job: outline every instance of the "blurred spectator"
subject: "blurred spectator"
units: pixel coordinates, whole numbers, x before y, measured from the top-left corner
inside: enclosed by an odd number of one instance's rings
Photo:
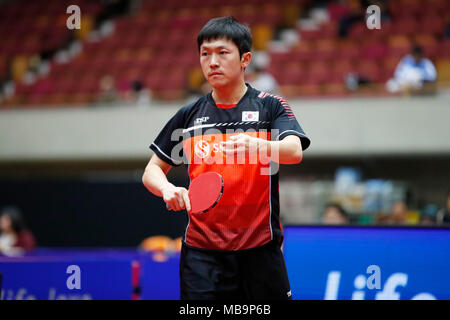
[[[157,235],[155,236],[151,236],[143,240],[139,245],[139,249],[146,252],[152,252],[152,259],[155,261],[162,262],[167,261],[169,255],[175,252],[180,252],[182,244],[182,239],[181,237],[174,239],[164,235]]]
[[[101,0],[102,5],[104,6],[104,10],[100,13],[96,19],[96,27],[100,26],[103,22],[128,13],[130,11],[132,2],[136,2],[136,0],[130,1],[132,0]]]
[[[420,218],[420,224],[423,225],[435,225],[436,223],[436,219],[438,208],[436,205],[432,204],[427,204],[422,211]]]
[[[0,214],[0,253],[7,255],[19,255],[27,251],[34,249],[36,245],[35,239],[32,233],[26,227],[20,210],[15,207],[11,206],[3,208]]]
[[[202,84],[201,88],[201,92],[203,92],[203,95],[211,92],[212,90],[212,88],[210,84],[208,84],[210,83],[206,81]]]
[[[394,73],[394,78],[390,79],[386,85],[389,92],[403,92],[409,94],[421,94],[434,93],[435,89],[435,82],[437,78],[437,73],[434,64],[428,59],[424,55],[422,47],[418,46],[413,46],[410,54],[406,55],[398,64]]]
[[[195,100],[205,94],[207,94],[202,91],[202,87],[206,81],[203,75],[201,68],[196,67],[198,68],[192,68],[188,73],[188,82],[187,89],[189,94],[194,98],[191,99]]]
[[[450,37],[450,17],[449,17],[445,27],[444,35],[444,39],[445,38],[449,39]]]
[[[188,91],[189,95],[187,99],[189,100],[187,101],[193,102],[197,100],[202,96],[211,92],[212,88],[208,81],[206,81],[201,70],[202,69],[198,69],[201,73],[202,74],[197,73],[197,71],[190,73],[189,78]]]
[[[372,81],[368,78],[359,74],[356,72],[350,72],[345,78],[345,82],[347,89],[351,91],[355,91],[361,87],[365,86],[370,85]]]
[[[249,69],[248,77],[248,83],[253,87],[259,90],[272,94],[279,95],[279,91],[278,84],[276,80],[267,70],[269,63],[269,59],[268,55],[264,52],[255,52],[252,60],[252,64]]]
[[[382,24],[391,21],[391,18],[387,8],[386,1],[384,0],[363,0],[357,1],[339,0],[335,1],[328,5],[328,9],[331,19],[339,21],[339,28],[338,33],[341,38],[347,37],[350,30],[353,24],[359,22],[363,21],[367,18],[366,13],[367,8],[371,5],[377,5],[380,9],[380,19]]]
[[[407,204],[403,201],[396,201],[392,206],[391,212],[389,216],[387,217],[386,222],[390,224],[407,224],[408,222],[408,214],[409,212]]]
[[[436,219],[438,224],[450,224],[450,190],[447,194],[446,201],[444,208],[443,208],[438,211]]]
[[[347,0],[338,0],[336,1],[331,1],[328,5],[327,3],[327,8],[329,16],[332,21],[338,21],[343,18],[350,16],[352,12],[351,8]]]
[[[391,210],[389,213],[381,212],[376,216],[375,222],[378,224],[407,224],[408,222],[409,210],[407,205],[405,201],[401,200],[396,202],[392,205]]]
[[[116,103],[120,101],[118,92],[116,86],[115,81],[113,77],[109,75],[104,75],[100,81],[100,86],[101,92],[96,102],[98,104],[107,104]]]
[[[158,235],[156,236],[151,236],[147,238],[146,238],[140,243],[139,248],[145,251],[174,251],[173,241],[170,237],[163,235]]]
[[[322,217],[322,222],[323,224],[332,225],[338,225],[349,224],[349,218],[346,212],[339,204],[333,203],[329,203],[326,207],[324,213]]]
[[[341,13],[341,15],[339,18],[339,25],[338,34],[342,39],[348,36],[349,31],[351,27],[355,22],[362,21],[364,17],[365,13],[365,7],[362,7],[360,3],[356,2],[343,1],[341,0],[336,5]],[[334,10],[336,11],[337,9],[335,6]]]
[[[137,80],[132,82],[130,90],[126,92],[125,97],[125,99],[127,102],[137,106],[141,108],[146,108],[150,107],[151,103],[151,95],[152,97],[151,91],[144,87],[143,88],[142,82],[141,82]]]
[[[249,84],[253,87],[261,91],[272,94],[277,95],[279,95],[279,91],[277,82],[275,78],[269,73],[264,70],[257,67],[254,67],[249,78]]]

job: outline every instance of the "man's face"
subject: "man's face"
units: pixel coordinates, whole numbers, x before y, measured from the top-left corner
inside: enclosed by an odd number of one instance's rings
[[[333,224],[331,225],[337,224],[335,225],[345,224],[348,222],[346,218],[342,216],[338,209],[334,207],[330,207],[328,208],[327,208],[323,217],[323,223],[326,224]]]
[[[10,217],[5,214],[1,216],[0,217],[0,231],[5,232],[10,231],[12,227],[12,223]]]
[[[208,41],[204,41],[200,48],[200,62],[203,73],[207,81],[215,88],[223,87],[237,83],[243,74],[243,70],[250,63],[251,53],[244,53],[241,59],[238,47],[230,40],[223,38],[209,40]]]

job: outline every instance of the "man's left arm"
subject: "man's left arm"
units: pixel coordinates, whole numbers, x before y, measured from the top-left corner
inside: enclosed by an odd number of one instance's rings
[[[310,140],[306,135],[297,120],[290,106],[283,98],[273,96],[267,98],[269,103],[267,104],[271,117],[271,141],[242,133],[230,137],[228,141],[224,142],[225,152],[236,152],[245,151],[247,155],[256,152],[261,156],[267,159],[267,157],[272,161],[281,164],[296,164],[301,162],[303,157],[303,150],[307,149],[310,144]]]
[[[242,133],[231,137],[224,145],[225,147],[224,152],[257,152],[261,155],[266,155],[273,161],[282,164],[297,164],[301,162],[303,155],[301,141],[299,137],[295,135],[291,135],[285,136],[281,141],[271,141],[254,137]]]
[[[288,135],[280,141],[272,141],[264,140],[268,145],[268,154],[271,160],[277,162],[281,164],[297,164],[301,162],[303,157],[302,147],[300,137],[293,135]]]
[[[436,81],[437,77],[437,72],[433,64],[430,60],[427,59],[424,66],[425,67],[424,78],[425,81],[432,82]]]

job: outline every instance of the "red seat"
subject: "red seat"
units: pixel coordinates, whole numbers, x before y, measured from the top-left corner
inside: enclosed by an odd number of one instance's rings
[[[348,38],[351,40],[356,41],[360,40],[368,36],[370,30],[367,27],[366,23],[364,22],[357,22],[353,24],[352,25],[348,34]]]
[[[374,60],[381,59],[387,56],[388,54],[389,49],[387,45],[383,42],[375,41],[377,42],[370,42],[365,44],[362,51],[361,58],[367,59],[370,60]]]
[[[427,16],[423,17],[420,21],[420,31],[423,33],[429,33],[437,35],[441,35],[444,33],[445,29],[445,20],[439,16],[437,15],[433,15],[435,16]]]
[[[395,22],[392,28],[392,34],[397,35],[411,35],[415,34],[421,30],[421,28],[417,21],[412,16],[408,16],[410,17],[404,18]]]
[[[347,60],[351,59],[355,59],[359,57],[360,55],[360,47],[358,43],[354,41],[348,40],[344,40],[340,42],[338,46],[338,50],[337,54],[339,58]]]
[[[436,55],[436,59],[439,59],[450,58],[450,40],[448,39],[444,41],[443,40],[440,44],[439,42],[439,48],[437,51]]]
[[[280,76],[278,80],[280,85],[291,85],[298,84],[301,80],[302,76],[304,75],[305,69],[303,64],[296,61],[292,61],[283,65],[283,68],[281,72]]]
[[[380,66],[376,63],[372,61],[362,60],[357,63],[357,65],[356,70],[360,76],[365,77],[369,79],[374,82],[382,82],[383,80],[383,74],[382,74]]]
[[[334,57],[336,53],[337,49],[337,44],[336,40],[326,39],[322,40],[317,40],[314,52],[315,50],[315,58],[318,59],[329,59]]]
[[[323,85],[322,84],[321,90],[321,94],[324,95],[328,97],[344,97],[348,95],[348,91],[346,86],[344,82],[330,82]]]
[[[394,17],[394,20],[399,19],[406,18],[408,17],[414,19],[420,15],[424,8],[428,3],[427,2],[424,6],[424,2],[420,0],[398,0],[394,1],[389,1],[388,6],[390,14]]]
[[[404,55],[409,53],[411,49],[411,42],[409,38],[405,36],[390,36],[388,40],[389,50],[389,54],[392,56],[404,56]]]
[[[270,52],[270,64],[276,66],[278,66],[290,60],[293,57],[290,57],[289,53],[283,52]]]
[[[438,54],[439,48],[439,44],[435,36],[431,34],[419,34],[414,37],[414,43],[418,44],[419,45],[423,48],[425,56],[429,58],[435,58]]]
[[[313,82],[309,83],[305,83],[299,86],[299,93],[301,96],[312,97],[317,97],[321,95],[321,85],[317,83],[311,83]]]
[[[93,76],[88,74],[83,77],[80,80],[73,89],[75,94],[76,93],[84,93],[86,94],[91,93],[95,93],[99,91],[99,80]]]
[[[160,70],[156,69],[152,72],[144,75],[144,77],[143,82],[146,88],[153,90],[157,87],[159,83],[165,81],[163,71],[158,71]]]
[[[431,11],[436,12],[448,12],[449,9],[450,11],[450,4],[448,0],[432,0],[427,2],[426,8],[422,8],[425,9],[425,10],[428,9]]]
[[[326,82],[327,78],[329,74],[328,69],[328,65],[322,62],[314,62],[309,65],[308,71],[307,69],[305,76],[300,83],[305,84],[320,84]]]
[[[305,41],[316,40],[321,39],[321,34],[320,30],[302,30],[299,32],[301,41]]]
[[[293,48],[292,49],[292,56],[297,60],[312,60],[315,54],[314,49],[314,41],[310,40],[308,41],[301,41],[298,45]]]
[[[345,77],[350,73],[355,71],[355,68],[353,64],[352,60],[337,60],[333,62],[333,63],[330,67],[330,81],[333,82],[344,81]]]

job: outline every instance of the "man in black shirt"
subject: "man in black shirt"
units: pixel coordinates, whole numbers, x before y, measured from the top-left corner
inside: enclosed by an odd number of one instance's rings
[[[142,181],[150,192],[163,198],[167,205],[175,211],[186,209],[189,214],[189,221],[184,235],[180,261],[181,299],[291,299],[291,293],[283,256],[280,248],[282,241],[282,230],[279,213],[278,170],[271,170],[270,161],[280,164],[297,164],[303,159],[302,151],[309,146],[310,141],[303,131],[288,103],[282,98],[255,89],[244,82],[244,71],[251,61],[252,38],[248,27],[239,23],[232,16],[211,19],[201,30],[197,40],[203,74],[212,87],[212,92],[202,97],[197,101],[180,109],[165,126],[150,147],[155,153],[146,168]],[[188,173],[191,180],[203,173],[212,171],[221,174],[224,180],[224,190],[220,202],[206,214],[190,214],[190,205],[187,189],[172,185],[165,176],[173,166],[188,164]],[[236,161],[235,156],[244,155],[243,162]]]

